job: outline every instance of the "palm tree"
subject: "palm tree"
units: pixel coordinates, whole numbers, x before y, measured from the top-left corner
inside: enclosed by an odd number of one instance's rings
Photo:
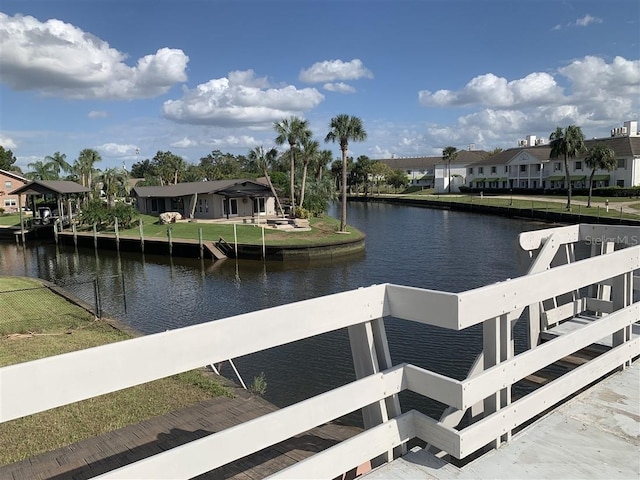
[[[55,170],[55,165],[51,162],[40,161],[36,161],[26,165],[32,170],[26,173],[26,177],[32,180],[55,180],[59,178]]]
[[[356,141],[364,141],[367,137],[367,135],[360,118],[355,116],[350,116],[346,114],[340,114],[331,119],[329,126],[330,130],[325,138],[325,142],[339,142],[342,155],[342,183],[341,187],[342,191],[341,219],[340,232],[346,232],[347,220],[346,204],[347,196],[347,153],[349,140]]]
[[[269,167],[274,163],[278,153],[275,147],[265,152],[265,151],[263,146],[258,146],[249,152],[249,159],[254,162],[261,170],[264,175],[278,206],[281,216],[284,217],[284,212],[279,198],[271,180],[269,173]]]
[[[302,160],[303,162],[302,176],[299,200],[300,198],[300,207],[304,207],[304,200],[308,167],[310,162],[315,160],[319,153],[320,145],[318,141],[312,140],[309,138],[304,138],[300,143]]]
[[[66,160],[66,154],[61,154],[60,152],[56,151],[53,155],[45,157],[45,160],[53,164],[55,172],[59,176],[61,171],[67,172],[71,170],[71,166]]]
[[[93,186],[93,175],[95,171],[94,164],[102,160],[100,155],[95,149],[83,149],[80,153],[77,160],[74,163],[73,169],[75,169],[81,180],[81,184],[91,190]]]
[[[327,169],[327,166],[330,165],[333,159],[333,153],[329,150],[322,150],[316,158],[315,166],[314,171],[315,169],[315,174],[314,174],[316,181],[322,180],[324,170]]]
[[[125,169],[113,168],[108,168],[101,172],[98,178],[102,183],[102,189],[107,197],[108,205],[111,207],[115,206],[115,198],[118,193],[122,193],[126,191],[127,186],[128,174]]]
[[[279,122],[274,122],[274,129],[277,134],[275,141],[276,145],[281,145],[288,143],[290,147],[290,189],[291,215],[295,217],[295,146],[304,139],[311,137],[311,131],[309,130],[307,121],[294,116],[288,119],[284,119]]]
[[[550,134],[550,158],[556,159],[562,156],[564,160],[565,177],[565,181],[567,188],[567,204],[566,209],[571,212],[571,185],[568,158],[574,158],[579,154],[586,150],[584,135],[580,127],[573,125],[568,125],[563,132],[562,127],[557,127],[555,131]]]
[[[443,160],[447,163],[448,167],[448,193],[451,193],[451,164],[456,158],[458,153],[456,147],[451,146],[447,146],[443,151]]]
[[[585,159],[585,164],[592,169],[589,179],[589,188],[588,203],[587,208],[591,207],[592,190],[595,171],[598,169],[609,171],[615,170],[617,167],[617,161],[614,150],[601,143],[596,143],[590,150],[588,155]]]

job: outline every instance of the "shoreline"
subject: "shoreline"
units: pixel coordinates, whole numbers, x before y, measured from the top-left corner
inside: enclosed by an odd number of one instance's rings
[[[534,208],[522,208],[507,206],[484,205],[476,203],[466,203],[441,200],[424,199],[413,197],[387,196],[383,197],[371,196],[366,197],[360,196],[349,196],[349,201],[365,203],[384,203],[435,209],[460,211],[472,213],[486,214],[512,218],[541,221],[549,223],[560,223],[564,224],[581,223],[612,224],[636,226],[640,226],[640,220],[635,220],[624,218],[599,217],[573,212],[553,212],[541,210]]]

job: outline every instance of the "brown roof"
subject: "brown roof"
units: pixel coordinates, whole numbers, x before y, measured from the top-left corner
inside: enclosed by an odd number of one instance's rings
[[[405,170],[409,169],[416,170],[426,170],[432,168],[436,165],[444,164],[443,156],[430,156],[428,157],[411,157],[401,158],[379,159],[379,161],[386,164],[391,168],[395,170]],[[459,164],[474,164],[485,158],[489,153],[482,150],[461,150],[457,152],[456,160],[452,163]]]
[[[541,162],[545,162],[549,161],[550,145],[541,145],[539,146],[531,147],[511,148],[490,156],[475,164],[479,166],[490,165],[505,165],[521,152],[525,151],[536,158]]]
[[[625,137],[610,137],[598,139],[592,139],[585,142],[586,146],[590,149],[596,144],[601,143],[609,147],[614,150],[616,157],[623,158],[625,157],[640,156],[640,136],[632,137],[627,136]],[[587,156],[587,153],[586,153],[577,158],[583,158]]]
[[[0,169],[0,173],[5,175],[16,179],[21,181],[28,182],[28,179],[16,172]]]
[[[90,189],[72,181],[50,180],[34,180],[21,187],[11,192],[11,194],[28,194],[32,195],[47,194],[66,194],[85,193],[90,191]]]
[[[197,194],[205,194],[222,193],[226,193],[233,190],[236,185],[245,187],[245,190],[254,186],[265,187],[266,185],[258,179],[257,180],[239,179],[231,179],[229,180],[223,180],[200,182],[187,182],[164,186],[136,186],[131,190],[139,197],[158,197],[169,198],[185,196]]]

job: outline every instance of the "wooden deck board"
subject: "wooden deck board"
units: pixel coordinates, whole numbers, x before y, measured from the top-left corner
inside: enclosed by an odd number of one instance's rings
[[[36,479],[75,480],[89,478],[249,420],[277,410],[275,406],[258,397],[245,395],[233,398],[217,397],[204,402],[132,425],[9,465],[0,466],[0,478],[9,480]],[[360,430],[354,427],[334,426],[329,424],[310,431],[198,477],[200,479],[226,479],[251,480],[265,477],[355,434]]]

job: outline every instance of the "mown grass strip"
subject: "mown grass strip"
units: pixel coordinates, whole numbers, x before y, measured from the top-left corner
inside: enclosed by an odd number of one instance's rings
[[[0,450],[0,465],[11,463],[54,449],[188,406],[221,395],[230,396],[230,392],[201,371],[191,371],[171,377],[115,392],[0,424],[0,436],[3,446]],[[89,313],[48,289],[36,288],[43,286],[38,280],[10,277],[0,277],[0,303],[3,314],[0,320],[0,367],[129,339],[129,335],[116,329],[105,321],[97,320]],[[8,295],[13,298],[7,303]],[[41,395],[47,392],[33,392]],[[39,303],[47,308],[40,308]]]

